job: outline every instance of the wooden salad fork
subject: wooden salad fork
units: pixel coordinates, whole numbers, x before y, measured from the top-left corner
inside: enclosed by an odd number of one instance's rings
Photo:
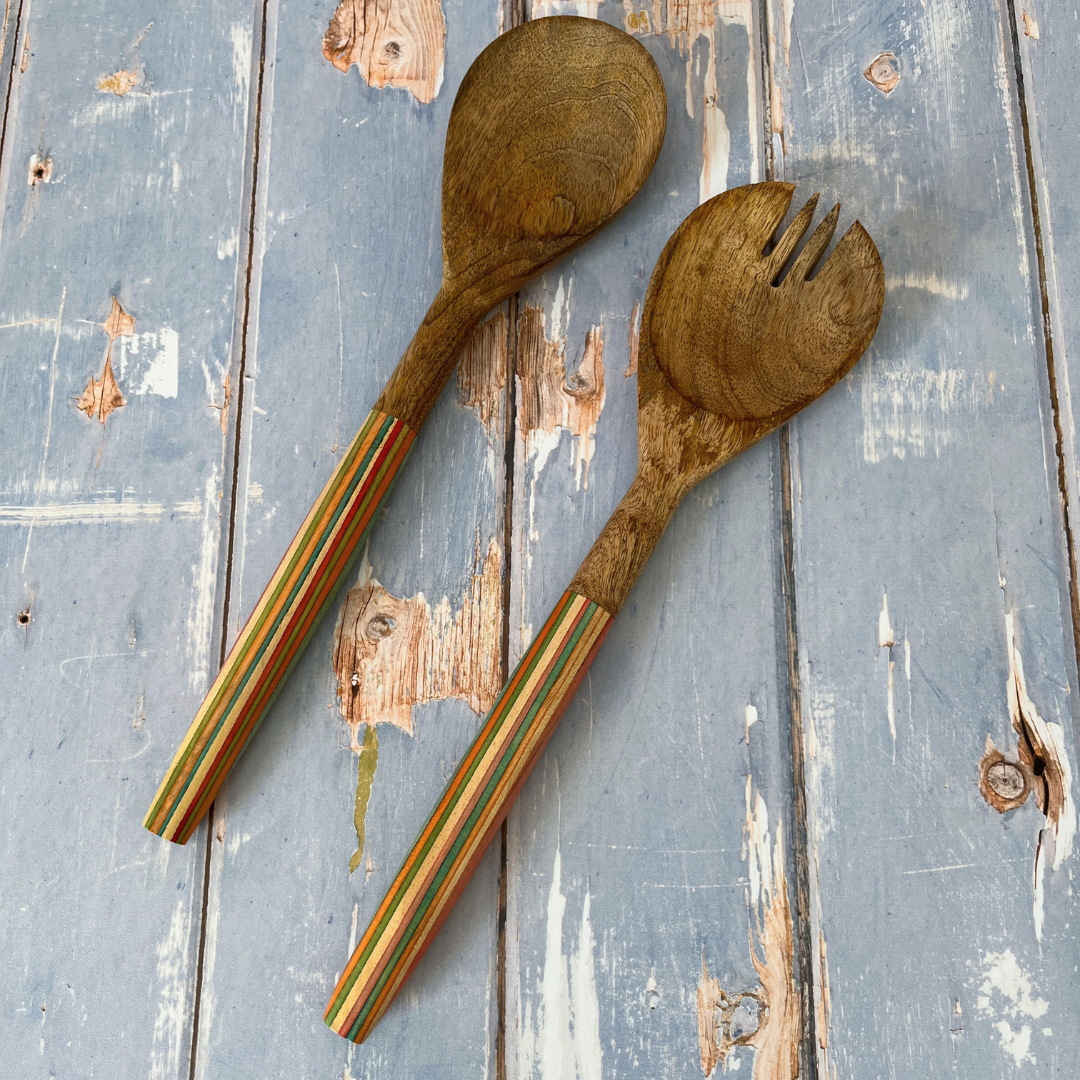
[[[324,1019],[336,1033],[360,1043],[368,1035],[423,954],[501,824],[680,500],[693,486],[825,392],[848,372],[872,339],[883,307],[884,273],[876,247],[858,221],[849,229],[815,277],[810,277],[833,236],[840,205],[823,220],[782,278],[783,271],[813,217],[818,195],[808,201],[769,253],[763,253],[790,206],[794,185],[765,182],[724,192],[696,209],[670,238],[651,276],[641,323],[638,377],[638,469],[633,482],[542,629],[504,687],[355,950],[335,990]]]
[[[442,191],[443,276],[440,291],[365,423],[326,484],[233,645],[163,779],[143,824],[152,832],[183,845],[192,835],[337,591],[471,332],[485,314],[610,221],[640,188],[656,161],[665,133],[667,107],[662,77],[644,46],[620,30],[591,18],[555,17],[528,22],[499,37],[481,53],[465,75],[451,110],[446,138]]]

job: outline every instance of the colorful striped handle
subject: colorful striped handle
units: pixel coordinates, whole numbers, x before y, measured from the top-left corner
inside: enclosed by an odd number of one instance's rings
[[[500,826],[510,806],[556,726],[610,626],[613,616],[586,597],[567,591],[497,699],[349,961],[324,1016],[326,1023],[338,1034],[359,1043],[367,1037],[429,945]]]
[[[179,748],[144,821],[146,829],[182,845],[190,838],[313,632],[372,523],[415,439],[415,432],[398,419],[373,410],[319,496],[240,633]]]

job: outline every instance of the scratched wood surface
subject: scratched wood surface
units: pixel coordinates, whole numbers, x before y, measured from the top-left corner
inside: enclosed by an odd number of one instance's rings
[[[1075,5],[898,4],[884,10],[803,0],[761,7],[738,0],[642,3],[534,1],[525,13],[598,15],[636,35],[658,60],[669,95],[669,134],[653,177],[615,225],[488,320],[438,404],[364,557],[217,803],[209,827],[178,849],[141,830],[141,816],[221,654],[406,344],[438,283],[440,151],[455,87],[474,56],[521,8],[428,0],[373,5],[285,0],[176,7],[135,0],[108,5],[14,1],[4,10],[0,265],[0,529],[4,844],[0,877],[5,1066],[18,1075],[643,1077],[738,1071],[762,1080],[800,1077],[1075,1076],[1080,1069],[1072,859],[1075,652],[1059,465],[1076,515],[1075,243]],[[858,216],[879,244],[887,271],[886,311],[877,340],[844,385],[697,489],[678,512],[509,821],[505,863],[497,843],[417,972],[367,1044],[351,1048],[321,1023],[333,981],[503,677],[537,630],[634,473],[634,324],[654,260],[674,226],[708,194],[773,174],[844,201],[841,228]],[[1007,767],[1047,796],[1000,814],[979,789],[989,735]]]
[[[2,951],[3,1073],[14,1076],[111,1075],[187,1076],[201,910],[204,840],[179,849],[162,845],[138,827],[139,806],[152,794],[163,753],[180,737],[216,663],[214,622],[224,441],[220,407],[229,363],[243,187],[251,12],[247,3],[128,3],[9,4],[6,19],[4,86],[8,87],[3,162],[4,213],[0,252],[0,391],[4,404],[0,523],[2,691]],[[135,321],[110,317],[112,296]]]

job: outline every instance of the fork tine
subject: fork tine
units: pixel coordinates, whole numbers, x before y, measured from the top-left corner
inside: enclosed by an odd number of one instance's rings
[[[768,259],[769,280],[775,283],[799,241],[811,223],[820,194],[815,193],[803,207],[781,237]]]
[[[817,227],[793,265],[788,276],[793,283],[799,283],[805,280],[814,270],[822,254],[828,246],[836,227],[841,204],[837,203]]]

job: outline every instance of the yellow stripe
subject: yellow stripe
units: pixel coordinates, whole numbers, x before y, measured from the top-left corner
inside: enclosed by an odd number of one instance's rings
[[[473,794],[487,784],[486,776],[492,764],[500,759],[508,743],[507,732],[513,731],[525,705],[532,697],[535,690],[547,676],[552,654],[557,655],[566,644],[565,635],[560,635],[545,649],[512,709],[500,724],[498,736],[488,748],[470,782],[459,798],[450,817],[439,831],[441,837],[448,833],[456,835],[461,825],[470,815]],[[436,858],[434,850],[429,852],[380,937],[380,942],[389,942],[395,938],[399,927],[411,920],[418,894],[421,898],[430,886],[430,879],[441,863],[442,858]],[[385,959],[385,951],[376,946],[368,958],[338,1014],[348,1016],[376,970]],[[576,595],[563,618],[562,626],[575,623],[581,611],[591,601]],[[554,694],[549,694],[547,700],[554,700]]]
[[[534,720],[529,734],[519,747],[497,790],[488,802],[441,888],[429,907],[425,924],[420,926],[399,959],[394,976],[383,989],[379,1006],[365,1020],[360,1032],[361,1040],[376,1025],[400,989],[413,958],[427,940],[429,928],[445,906],[445,899],[452,895],[471,859],[475,854],[492,819],[505,805],[499,793],[511,791],[533,758],[537,744],[541,742],[549,727],[551,716],[564,701],[566,690],[573,681],[600,634],[612,617],[603,609],[598,608],[544,701],[540,713]]]

